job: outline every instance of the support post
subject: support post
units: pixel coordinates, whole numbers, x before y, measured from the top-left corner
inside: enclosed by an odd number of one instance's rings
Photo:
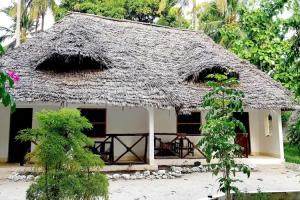
[[[149,130],[148,141],[148,164],[153,165],[154,163],[154,109],[153,107],[149,107],[148,109],[147,107],[148,113],[148,125]]]
[[[7,162],[9,157],[9,147],[10,129],[10,118],[11,114],[10,109],[1,105],[0,106],[0,145],[0,162]]]
[[[279,154],[281,160],[284,161],[284,147],[283,142],[284,144],[283,137],[282,121],[281,118],[281,112],[280,110],[275,112],[274,113],[274,121],[276,126],[278,137]]]

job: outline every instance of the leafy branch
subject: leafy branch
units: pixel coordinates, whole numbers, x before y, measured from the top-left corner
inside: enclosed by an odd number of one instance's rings
[[[244,96],[243,92],[235,88],[240,83],[234,78],[228,78],[227,75],[221,74],[208,75],[208,77],[211,81],[206,82],[212,89],[204,97],[202,106],[209,111],[206,116],[206,123],[201,127],[202,131],[205,135],[199,142],[199,144],[205,154],[207,162],[210,163],[214,159],[218,160],[217,164],[212,165],[212,174],[217,176],[220,172],[223,175],[218,179],[219,183],[219,189],[226,194],[226,200],[232,199],[230,191],[238,193],[238,188],[233,184],[239,181],[239,179],[234,178],[238,170],[250,177],[250,170],[248,166],[241,164],[237,164],[233,158],[237,157],[241,155],[241,147],[237,144],[234,143],[236,136],[236,129],[238,128],[244,132],[245,132],[245,128],[242,122],[234,118],[233,113],[236,112],[243,112],[243,108],[242,99]]]

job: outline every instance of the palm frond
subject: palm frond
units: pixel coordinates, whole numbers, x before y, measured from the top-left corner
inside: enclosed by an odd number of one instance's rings
[[[159,14],[161,14],[166,8],[167,4],[167,0],[160,0],[158,12],[157,10],[158,15]]]
[[[13,32],[12,34],[5,34],[0,36],[0,43],[1,43],[8,39],[13,37],[14,36]]]
[[[216,5],[218,9],[219,12],[224,16],[227,10],[227,0],[216,0]]]
[[[0,26],[0,31],[3,31],[11,33],[15,31],[11,29],[6,27]]]

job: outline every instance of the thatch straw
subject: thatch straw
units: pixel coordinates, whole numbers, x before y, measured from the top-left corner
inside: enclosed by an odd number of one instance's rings
[[[17,101],[26,102],[61,102],[95,104],[107,104],[123,106],[147,106],[163,108],[168,107],[191,109],[198,108],[204,95],[208,91],[208,87],[201,87],[197,84],[192,84],[186,80],[194,80],[202,74],[204,69],[213,69],[219,67],[234,71],[239,75],[240,87],[245,93],[245,103],[246,107],[262,109],[291,109],[295,107],[289,99],[290,93],[278,83],[249,63],[239,58],[215,43],[207,36],[200,32],[181,30],[122,20],[117,20],[85,14],[72,13],[56,24],[48,31],[37,34],[26,43],[8,53],[0,59],[0,63],[7,68],[16,70],[23,79],[15,88],[14,95]]]

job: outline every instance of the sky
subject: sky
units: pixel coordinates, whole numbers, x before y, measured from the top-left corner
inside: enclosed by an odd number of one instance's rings
[[[3,27],[10,28],[13,22],[12,22],[11,18],[4,14],[5,13],[0,12],[0,27]],[[51,11],[49,10],[48,9],[45,19],[45,29],[46,29],[50,28],[53,24],[54,22],[54,18]],[[0,0],[0,10],[9,6],[13,4],[16,0]],[[5,43],[9,43],[9,41],[5,41],[4,43],[4,45],[6,45]],[[4,32],[3,31],[1,32],[0,30],[0,34],[1,36]]]

